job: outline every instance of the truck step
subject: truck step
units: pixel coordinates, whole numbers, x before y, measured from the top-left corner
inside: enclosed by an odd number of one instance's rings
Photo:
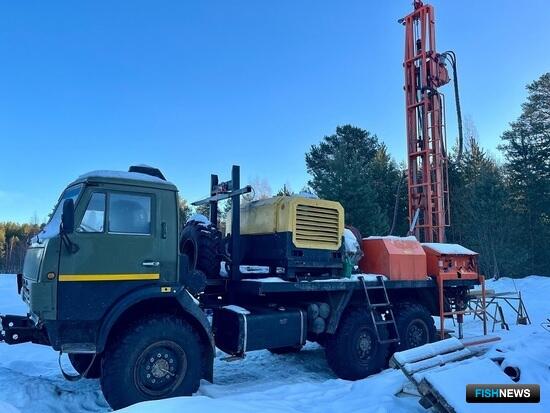
[[[220,360],[228,362],[230,362],[242,360],[246,357],[246,354],[241,354],[243,355],[230,355],[226,357],[221,358]]]

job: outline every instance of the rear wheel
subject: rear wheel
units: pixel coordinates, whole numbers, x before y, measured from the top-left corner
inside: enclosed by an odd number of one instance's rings
[[[394,351],[401,351],[416,347],[435,341],[436,330],[434,321],[430,313],[424,305],[408,302],[397,305],[394,311],[397,326],[400,338],[400,342]]]
[[[378,372],[384,367],[388,350],[388,345],[379,343],[377,339],[375,328],[372,322],[370,313],[363,306],[349,310],[343,317],[336,333],[327,337],[325,349],[327,362],[330,367],[339,378],[350,380],[358,380]],[[388,337],[387,331],[383,326],[380,331],[380,339],[385,341]]]
[[[102,365],[101,387],[105,398],[111,407],[116,410],[141,401],[190,395],[198,389],[202,370],[202,353],[199,337],[192,327],[179,318],[166,315],[159,315],[142,320],[127,329],[105,352]]]
[[[188,256],[189,260],[189,271],[200,270],[209,278],[218,276],[220,271],[220,265],[221,259],[220,254],[222,243],[222,233],[211,224],[207,224],[197,221],[191,221],[183,228],[180,238],[180,252]]]
[[[98,379],[101,375],[101,355],[97,355],[94,360],[92,365],[90,366],[94,357],[94,354],[84,354],[70,353],[68,356],[72,366],[82,377],[90,379]]]

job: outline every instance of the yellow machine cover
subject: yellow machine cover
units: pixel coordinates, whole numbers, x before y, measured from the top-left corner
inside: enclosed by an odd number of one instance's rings
[[[339,202],[295,196],[278,196],[270,198],[246,203],[241,206],[241,235],[275,234],[279,232],[291,232],[294,245],[298,248],[306,248],[332,250],[338,250],[341,245],[344,228],[344,211]],[[231,214],[229,213],[225,232],[230,232],[231,225],[230,220]]]

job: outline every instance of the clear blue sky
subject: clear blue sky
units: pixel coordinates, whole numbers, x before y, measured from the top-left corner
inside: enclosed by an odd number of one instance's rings
[[[387,1],[75,1],[3,1],[0,6],[0,137],[2,160],[0,179],[0,220],[28,221],[35,212],[41,218],[47,215],[65,185],[80,174],[93,169],[126,169],[131,163],[157,164],[187,199],[194,200],[206,194],[211,171],[227,174],[232,163],[242,164],[243,181],[266,177],[274,191],[286,182],[298,190],[308,181],[303,154],[338,125],[349,123],[371,130],[385,142],[396,159],[405,159],[404,107],[402,66],[404,31],[396,20],[411,11],[411,0]],[[457,51],[463,112],[474,119],[483,145],[494,151],[501,133],[518,114],[525,95],[524,86],[550,69],[550,2],[545,0],[515,1],[432,1],[436,7],[438,49]],[[448,105],[449,140],[456,136],[452,105]],[[451,97],[451,87],[447,85],[446,94]]]

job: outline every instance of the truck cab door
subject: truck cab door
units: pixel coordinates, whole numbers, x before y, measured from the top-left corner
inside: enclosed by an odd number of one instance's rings
[[[154,189],[139,188],[136,192],[115,185],[105,186],[88,186],[75,211],[75,232],[69,235],[72,242],[77,245],[77,252],[71,252],[62,245],[60,252],[57,299],[58,307],[58,319],[78,323],[79,328],[67,329],[67,334],[81,335],[74,338],[74,342],[95,341],[86,331],[96,333],[97,323],[120,298],[137,289],[160,282],[162,264],[160,260],[159,235],[161,231],[158,214],[160,200]],[[70,342],[72,338],[64,337],[64,343]]]

